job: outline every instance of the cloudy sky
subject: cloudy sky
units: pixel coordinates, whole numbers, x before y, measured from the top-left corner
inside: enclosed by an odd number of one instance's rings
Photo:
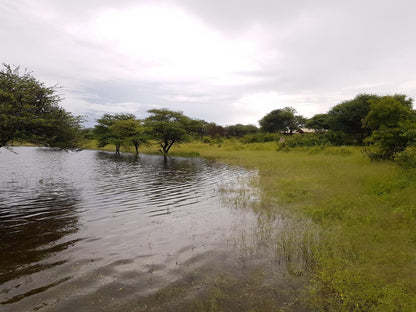
[[[132,113],[142,119],[150,108],[166,108],[183,111],[188,116],[227,125],[239,123],[254,124],[271,110],[290,106],[306,117],[325,112],[331,107],[360,93],[392,94],[401,92],[416,99],[416,1],[412,0],[153,0],[0,0],[0,62],[19,66],[31,70],[35,77],[49,85],[59,84],[65,99],[61,105],[73,113],[87,116],[89,126],[104,113]]]

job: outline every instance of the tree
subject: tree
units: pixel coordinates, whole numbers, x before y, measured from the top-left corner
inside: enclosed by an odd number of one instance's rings
[[[136,155],[140,152],[138,150],[140,145],[147,143],[147,139],[145,134],[145,130],[141,120],[131,119],[122,119],[114,122],[109,128],[110,132],[116,137],[120,139],[122,143],[131,144],[135,147]]]
[[[327,114],[317,114],[305,122],[305,127],[311,129],[313,129],[318,132],[324,132],[324,131],[329,129],[329,115]]]
[[[66,149],[74,149],[79,147],[81,143],[81,136],[80,132],[82,119],[80,116],[74,116],[58,105],[63,100],[56,92],[56,86],[51,87],[47,87],[26,71],[21,76],[19,67],[13,67],[4,63],[0,74],[0,147],[6,146],[10,143],[16,140],[24,141],[35,144]]]
[[[252,125],[235,124],[237,125],[228,126],[225,128],[226,136],[231,137],[242,137],[249,134],[254,134],[258,132],[259,130],[256,126]]]
[[[119,154],[121,145],[125,140],[121,131],[113,131],[115,127],[111,128],[115,123],[120,121],[135,120],[135,116],[131,114],[104,114],[103,117],[97,120],[97,124],[94,128],[94,133],[98,141],[98,147],[103,147],[109,144],[115,144],[116,153]]]
[[[191,119],[186,116],[181,112],[177,111],[173,111],[166,109],[153,109],[148,111],[151,115],[145,119],[145,125],[149,132],[149,136],[156,141],[161,146],[164,157],[167,156],[170,149],[174,143],[178,143],[186,141],[188,137],[187,135],[192,132],[190,128],[191,123]]]
[[[262,118],[259,122],[261,126],[261,130],[265,132],[275,133],[276,132],[282,132],[292,134],[294,130],[298,129],[304,124],[305,120],[302,116],[295,116],[296,110],[290,107],[286,107],[282,109],[278,109],[274,110]]]
[[[378,99],[374,99],[370,101],[370,111],[364,120],[364,127],[372,133],[365,141],[373,148],[368,151],[368,155],[373,159],[393,159],[400,152],[404,150],[407,146],[416,142],[416,122],[415,113],[412,109],[412,99],[407,99],[402,95],[397,95],[393,96],[385,96]]]
[[[204,134],[206,134],[206,128],[208,124],[209,123],[204,120],[198,119],[190,119],[189,122],[189,131],[195,134],[201,139],[203,138]]]
[[[329,117],[328,122],[330,130],[337,131],[341,131],[351,136],[360,144],[362,143],[365,138],[370,134],[367,129],[363,128],[362,126],[364,118],[366,117],[370,110],[370,100],[378,100],[380,96],[369,94],[359,94],[354,99],[343,102],[333,107],[328,113]]]

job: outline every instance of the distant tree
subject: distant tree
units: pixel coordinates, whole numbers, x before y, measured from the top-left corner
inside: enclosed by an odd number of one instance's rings
[[[370,100],[378,100],[380,97],[376,95],[368,94],[359,94],[354,99],[343,102],[333,107],[328,113],[329,117],[328,121],[329,129],[335,131],[341,131],[351,136],[360,144],[370,133],[367,129],[362,127],[364,119],[370,111]]]
[[[123,119],[115,121],[112,125],[108,126],[110,131],[114,137],[119,138],[122,144],[131,144],[135,147],[136,155],[139,153],[139,146],[148,142],[144,127],[141,120],[138,120],[131,118],[127,119]]]
[[[240,138],[246,135],[250,134],[254,134],[258,132],[259,130],[256,126],[252,125],[249,125],[238,124],[234,125],[228,126],[224,128],[226,137],[236,137]]]
[[[95,136],[98,141],[98,147],[103,147],[109,144],[114,144],[117,155],[120,151],[120,147],[126,139],[120,131],[113,131],[115,127],[111,128],[115,123],[120,121],[135,120],[135,116],[131,114],[104,114],[102,118],[98,119],[93,131]]]
[[[311,129],[313,129],[318,132],[322,132],[329,129],[329,122],[328,124],[329,115],[327,114],[317,114],[312,117],[305,122],[305,127]]]
[[[188,127],[190,132],[196,134],[201,140],[203,137],[206,133],[206,128],[208,124],[209,123],[205,121],[200,119],[190,119],[189,122],[189,127]]]
[[[290,107],[286,107],[282,109],[278,109],[274,110],[262,118],[259,122],[261,126],[261,130],[265,132],[275,133],[276,132],[281,132],[289,134],[292,134],[294,130],[298,129],[304,124],[305,120],[302,116],[296,116],[296,110]]]
[[[370,111],[364,120],[364,127],[369,130],[372,134],[365,140],[372,148],[367,152],[372,159],[393,159],[400,152],[410,145],[416,143],[416,120],[415,113],[412,109],[412,99],[407,99],[405,96],[399,95],[393,96],[385,96],[378,99],[370,100]]]
[[[221,126],[216,124],[217,123],[210,122],[212,123],[208,123],[205,127],[205,130],[206,134],[212,137],[224,137],[225,135],[225,131],[224,127]]]
[[[51,87],[47,87],[27,72],[20,74],[20,67],[13,67],[4,63],[0,73],[0,147],[5,146],[14,141],[19,140],[45,146],[67,149],[74,149],[79,147],[81,143],[81,137],[80,133],[82,118],[79,116],[74,116],[58,105],[63,100],[56,92],[56,86]]]
[[[174,143],[180,143],[188,140],[188,135],[193,131],[190,127],[191,123],[191,119],[183,114],[182,112],[165,109],[154,109],[147,111],[151,115],[145,119],[145,125],[149,132],[149,137],[153,139],[160,145],[162,149],[161,151],[166,158],[170,149]]]

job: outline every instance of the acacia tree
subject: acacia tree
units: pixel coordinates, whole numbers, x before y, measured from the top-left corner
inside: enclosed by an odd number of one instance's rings
[[[125,140],[121,131],[114,131],[114,126],[117,122],[131,120],[135,120],[135,116],[131,114],[104,114],[102,118],[98,119],[93,131],[95,136],[98,141],[98,147],[103,147],[109,144],[115,144],[116,153],[119,154],[121,145]]]
[[[261,119],[259,122],[261,126],[261,130],[265,132],[275,133],[276,132],[283,132],[288,134],[292,134],[294,130],[298,129],[304,124],[306,120],[301,116],[297,116],[295,108],[287,107],[281,109],[277,109],[272,111]]]
[[[166,109],[152,109],[147,112],[151,115],[145,119],[145,125],[151,138],[157,142],[162,147],[161,151],[166,158],[170,149],[174,143],[178,143],[185,142],[188,138],[188,134],[190,134],[191,119],[179,111],[173,111]]]
[[[131,119],[121,119],[123,120],[118,120],[109,127],[110,132],[116,137],[120,139],[122,143],[131,144],[135,147],[136,155],[139,153],[139,146],[148,142],[145,134],[145,130],[141,120]]]
[[[329,115],[327,114],[316,114],[305,122],[305,127],[312,129],[313,129],[318,132],[324,132],[324,131],[329,129],[328,118],[329,120]]]
[[[74,116],[58,105],[63,100],[56,92],[56,86],[51,87],[47,87],[35,78],[28,71],[21,74],[19,67],[13,67],[4,63],[0,74],[0,147],[6,146],[13,141],[18,140],[45,146],[67,149],[74,149],[79,147],[81,142],[80,126],[82,119],[80,116]]]

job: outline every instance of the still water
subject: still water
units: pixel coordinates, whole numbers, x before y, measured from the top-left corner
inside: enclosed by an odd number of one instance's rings
[[[255,176],[254,172],[201,159],[168,158],[146,155],[135,156],[127,155],[116,156],[112,153],[96,151],[66,152],[39,148],[19,147],[10,151],[0,148],[0,309],[6,311],[116,311],[124,304],[152,294],[186,276],[197,279],[198,272],[217,272],[225,269],[239,270],[245,266],[242,251],[255,238],[247,234],[248,229],[254,232],[259,220],[251,209],[244,208],[248,201],[255,199],[256,191],[249,188],[248,181]]]

